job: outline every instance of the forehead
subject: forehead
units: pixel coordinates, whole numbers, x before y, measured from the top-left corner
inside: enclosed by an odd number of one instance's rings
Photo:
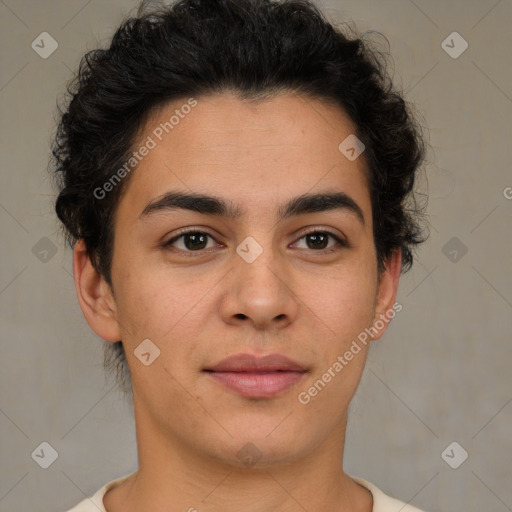
[[[337,190],[357,197],[363,209],[370,207],[364,156],[351,161],[339,149],[340,143],[355,133],[355,126],[339,106],[299,95],[281,94],[273,98],[255,102],[241,99],[229,94],[194,98],[193,102],[188,98],[171,102],[161,107],[150,116],[135,145],[135,150],[145,144],[152,147],[140,161],[132,175],[125,194],[133,207],[140,213],[150,200],[170,190],[185,190],[229,198],[244,212],[252,205],[259,207],[273,203],[279,204],[291,197],[318,190]]]

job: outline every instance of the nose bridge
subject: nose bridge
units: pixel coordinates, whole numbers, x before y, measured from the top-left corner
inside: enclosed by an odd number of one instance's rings
[[[296,305],[290,285],[287,281],[286,269],[280,264],[281,260],[276,251],[271,237],[262,234],[251,237],[247,237],[236,248],[237,256],[234,260],[229,287],[223,309],[225,320],[230,322],[234,319],[250,319],[257,326],[275,326],[276,321],[291,321],[296,313]]]
[[[256,262],[263,263],[267,263],[275,259],[273,241],[271,237],[268,233],[258,232],[253,236],[249,235],[235,248],[238,255],[246,264],[251,265]]]
[[[239,258],[235,265],[235,271],[241,281],[241,285],[251,286],[252,289],[270,290],[272,288],[275,293],[282,284],[281,281],[282,277],[278,275],[279,258],[275,253],[274,245],[271,237],[267,235],[259,234],[258,238],[251,236],[246,237],[237,247],[236,251]]]

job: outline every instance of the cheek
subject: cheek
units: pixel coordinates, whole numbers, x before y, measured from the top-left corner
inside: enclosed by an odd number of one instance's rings
[[[303,298],[305,312],[309,308],[314,314],[318,323],[323,325],[330,336],[341,342],[351,339],[371,324],[374,313],[374,306],[377,289],[377,277],[376,272],[371,265],[361,265],[341,267],[337,270],[331,269],[324,275],[304,280],[298,295]]]
[[[117,318],[124,336],[122,341],[133,350],[143,339],[151,339],[162,351],[162,360],[172,363],[178,360],[193,360],[196,343],[204,329],[206,320],[216,311],[212,300],[219,279],[217,275],[204,275],[199,279],[192,278],[187,273],[153,272],[147,265],[137,273],[118,273],[119,285],[119,301],[117,301]],[[166,353],[173,353],[172,357]]]
[[[179,383],[189,389],[193,389],[193,383],[189,380],[195,376],[190,370],[200,366],[196,352],[203,322],[199,321],[198,315],[204,314],[205,303],[199,300],[204,293],[204,283],[191,281],[189,285],[177,285],[175,281],[171,284],[140,272],[136,277],[123,281],[123,298],[118,308],[118,319],[121,327],[127,360],[130,368],[133,384],[148,402],[156,401],[154,397],[165,396],[172,402],[178,403],[183,400],[183,394]],[[148,339],[159,349],[158,357],[148,366],[144,366],[137,358],[138,348],[142,341]]]
[[[193,307],[189,304],[195,297],[192,282],[189,287],[182,288],[173,283],[172,285],[147,274],[140,273],[136,276],[126,277],[120,287],[120,299],[117,303],[118,307],[118,319],[132,335],[138,334],[150,338],[160,339],[167,333],[175,328],[179,328],[179,320]]]
[[[132,255],[129,259],[117,259],[117,265],[113,266],[112,275],[115,286],[117,311],[116,318],[124,335],[123,340],[125,344],[135,344],[145,338],[156,339],[159,329],[155,321],[159,319],[161,323],[169,317],[161,315],[165,307],[163,297],[169,295],[168,288],[165,283],[159,282],[149,270],[147,265],[142,265],[137,261],[132,252],[127,252]],[[173,309],[172,305],[166,310]]]

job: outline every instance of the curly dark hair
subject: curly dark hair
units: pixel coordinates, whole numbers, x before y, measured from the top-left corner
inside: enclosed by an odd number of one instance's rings
[[[298,93],[310,98],[325,100],[341,107],[355,124],[357,137],[365,144],[364,156],[372,206],[374,236],[379,272],[384,271],[386,258],[395,250],[401,250],[403,273],[412,266],[414,246],[426,240],[422,226],[423,210],[418,206],[414,190],[415,176],[425,158],[426,146],[421,127],[387,73],[385,58],[361,37],[350,37],[331,24],[310,0],[182,0],[169,7],[162,7],[125,20],[114,35],[109,48],[92,50],[82,58],[77,75],[67,88],[69,102],[66,108],[59,107],[60,121],[52,147],[52,170],[60,191],[55,204],[56,213],[64,226],[67,240],[71,246],[83,239],[94,266],[110,285],[113,241],[113,216],[122,193],[130,179],[128,175],[102,199],[92,192],[102,186],[130,157],[134,145],[152,110],[172,100],[230,92],[242,99],[267,99],[282,92]],[[107,344],[104,366],[117,369],[118,380],[127,376],[128,371],[121,341]]]

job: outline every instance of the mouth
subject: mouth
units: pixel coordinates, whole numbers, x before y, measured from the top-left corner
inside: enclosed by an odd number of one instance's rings
[[[202,370],[218,383],[246,398],[270,398],[278,396],[299,382],[308,371],[306,368],[286,357],[279,354],[273,354],[262,357],[258,357],[248,354],[239,354],[229,357],[212,367]]]

